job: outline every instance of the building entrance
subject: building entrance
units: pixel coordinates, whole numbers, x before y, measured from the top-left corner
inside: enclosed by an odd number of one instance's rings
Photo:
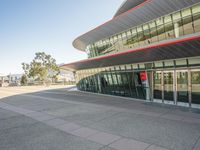
[[[177,94],[177,104],[180,104],[185,103],[186,105],[189,104],[189,90],[188,92],[189,86],[189,81],[188,74],[188,70],[180,70],[182,71],[177,71],[176,74],[176,79],[177,77],[176,84],[177,90],[176,88]]]
[[[153,99],[155,102],[159,102],[175,104],[185,106],[191,106],[195,108],[200,108],[200,69],[195,69],[197,70],[191,69],[193,70],[189,70],[163,71],[155,71],[153,77]]]
[[[174,86],[174,82],[175,84],[174,79],[174,72],[172,71],[166,71],[168,72],[163,72],[163,76],[164,86],[163,84],[164,88],[164,98],[163,98],[165,103],[173,103],[174,101],[174,88],[175,90]]]
[[[195,107],[200,108],[200,70],[191,70],[191,103],[192,107]]]

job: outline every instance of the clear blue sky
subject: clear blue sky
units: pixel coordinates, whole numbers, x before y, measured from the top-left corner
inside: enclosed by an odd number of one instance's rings
[[[0,0],[0,73],[8,74],[9,73],[22,73],[21,64],[23,61],[28,63],[33,59],[35,52],[43,51],[47,53],[52,55],[57,61],[57,63],[67,63],[87,58],[86,57],[86,54],[77,50],[73,48],[72,43],[74,39],[80,35],[105,22],[111,19],[116,11],[123,1],[124,0]]]

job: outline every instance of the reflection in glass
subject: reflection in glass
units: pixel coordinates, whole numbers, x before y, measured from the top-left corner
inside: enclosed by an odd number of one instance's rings
[[[92,43],[87,48],[87,52],[90,58],[91,57],[95,57],[100,55],[104,55],[121,51],[129,50],[137,47],[142,46],[148,45],[154,43],[168,39],[179,38],[182,36],[200,32],[200,6],[198,3],[197,5],[190,8],[187,8],[171,14],[156,19],[144,24],[138,26],[127,30],[122,32],[102,40]]]
[[[188,72],[184,71],[186,72],[181,71],[183,72],[177,72],[177,98],[178,102],[184,102],[188,103],[189,102],[188,99]]]
[[[192,103],[195,104],[200,104],[200,71],[192,71],[191,74],[192,88]]]
[[[166,100],[173,101],[174,100],[174,96],[173,83],[173,72],[164,72],[164,99]]]
[[[155,72],[154,75],[154,98],[157,99],[162,99],[162,73],[160,72]]]

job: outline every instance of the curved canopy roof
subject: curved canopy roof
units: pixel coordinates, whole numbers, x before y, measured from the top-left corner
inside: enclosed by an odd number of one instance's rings
[[[174,39],[166,40],[162,42],[142,47],[136,48],[135,49],[117,53],[115,54],[111,54],[88,59],[75,62],[61,66],[62,69],[64,69],[73,71],[86,69],[103,67],[119,65],[123,64],[138,63],[156,61],[169,59],[173,59],[199,56],[200,54],[200,49],[199,51],[200,43],[200,34],[199,33],[195,34],[194,34],[179,38],[180,39]]]
[[[125,0],[117,11],[115,15],[113,16],[116,17],[129,10],[132,8],[133,8],[140,4],[144,2],[146,0]]]
[[[131,9],[125,12],[120,14],[109,21],[84,34],[74,40],[73,45],[76,48],[80,50],[84,51],[89,44],[92,43],[96,42],[105,38],[133,27],[144,23],[160,17],[173,12],[190,6],[194,4],[199,3],[199,0],[146,0],[143,2],[136,6]],[[127,8],[126,3],[128,4],[130,0],[128,0],[122,5],[121,10]],[[135,2],[137,1],[139,4],[139,0],[132,0]]]

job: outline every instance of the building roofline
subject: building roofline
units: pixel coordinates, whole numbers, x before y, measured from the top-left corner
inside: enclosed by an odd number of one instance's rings
[[[148,3],[149,3],[153,0],[145,0],[144,2],[136,6],[131,9],[130,9],[127,11],[113,18],[108,21],[107,21],[104,23],[98,26],[83,34],[77,37],[73,42],[73,46],[79,50],[85,52],[85,50],[78,48],[75,43],[76,43],[77,40],[79,40],[79,38],[97,29],[109,23],[109,22],[113,22],[111,21],[116,20],[123,16],[124,16],[133,11],[140,8],[141,7],[142,7]]]

